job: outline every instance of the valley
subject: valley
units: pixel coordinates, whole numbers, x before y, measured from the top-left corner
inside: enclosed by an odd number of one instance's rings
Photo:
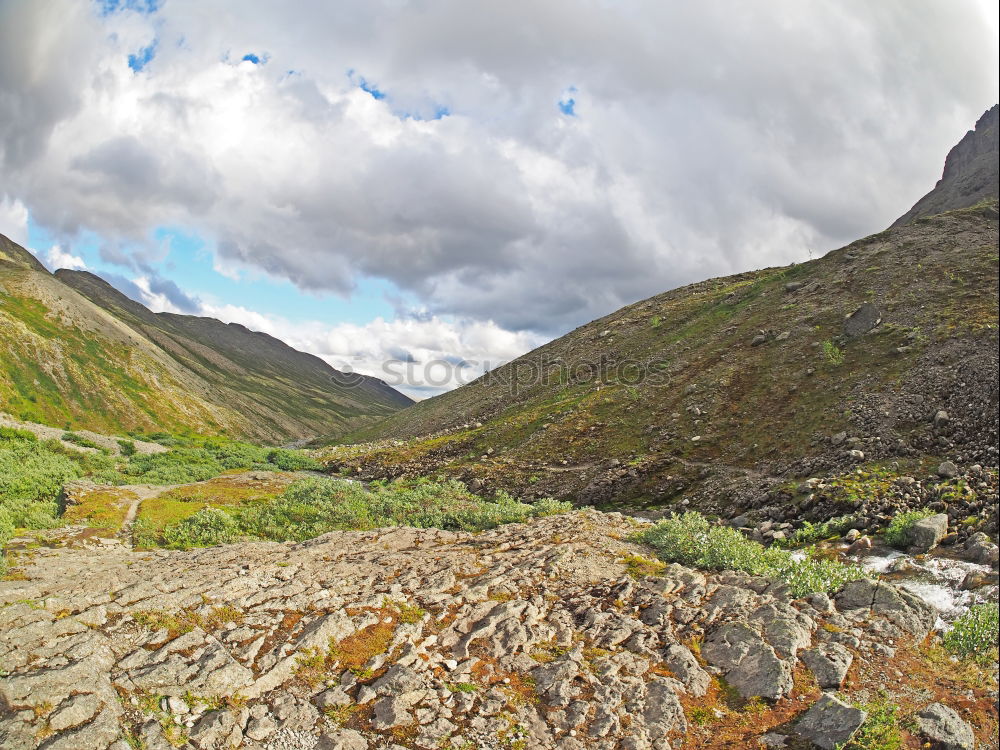
[[[890,228],[803,263],[703,281],[640,301],[580,327],[460,388],[416,404],[373,377],[356,380],[266,335],[212,319],[152,312],[90,273],[61,270],[52,275],[24,249],[0,237],[0,745],[7,750],[210,750],[239,747],[262,750],[647,750],[741,748],[875,750],[1000,748],[997,720],[999,271],[995,106],[951,153],[938,186]]]

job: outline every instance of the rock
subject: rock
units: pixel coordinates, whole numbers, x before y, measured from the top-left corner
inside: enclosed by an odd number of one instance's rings
[[[805,282],[797,281],[787,282],[785,285],[785,291],[791,293],[797,291],[802,288],[805,284]]]
[[[955,463],[949,460],[945,460],[939,465],[937,471],[938,475],[943,478],[954,478],[959,474],[959,470]]]
[[[865,455],[863,451],[856,449],[853,449],[846,451],[846,457],[850,458],[851,460],[859,462],[865,460]]]
[[[262,741],[279,729],[275,720],[270,714],[265,714],[258,718],[254,718],[250,720],[245,731],[245,735],[251,739],[257,741]]]
[[[685,646],[678,644],[673,644],[664,649],[664,662],[671,671],[680,679],[688,693],[695,697],[701,697],[707,692],[711,679],[709,675],[699,664],[692,652]]]
[[[917,714],[917,726],[920,732],[931,744],[932,750],[975,750],[975,738],[973,730],[954,710],[940,703],[935,703],[929,705]]]
[[[848,529],[843,538],[844,541],[850,544],[853,543],[859,539],[862,533],[856,528]]]
[[[854,541],[847,550],[847,555],[858,555],[863,554],[871,550],[873,546],[871,539],[867,536],[861,536]]]
[[[826,689],[839,689],[853,661],[853,654],[842,645],[835,643],[827,643],[801,653],[800,657],[803,662],[814,674],[820,687]]]
[[[371,724],[377,729],[383,730],[412,723],[413,719],[408,710],[412,704],[402,699],[398,696],[389,695],[377,701],[374,706],[374,717]]]
[[[767,335],[761,333],[754,336],[750,343],[754,347],[759,346],[767,342]]]
[[[788,662],[778,658],[774,650],[755,630],[743,623],[729,623],[722,626],[709,636],[702,648],[702,656],[711,664],[724,670],[726,680],[745,698],[762,697],[774,700],[789,694],[792,688],[792,669]]]
[[[53,731],[60,732],[71,727],[79,725],[87,721],[96,714],[103,704],[95,694],[78,694],[67,699],[49,716],[48,725]]]
[[[907,538],[911,551],[918,554],[927,552],[937,546],[947,533],[949,519],[947,514],[942,513],[919,520],[910,527]]]
[[[782,748],[786,747],[788,736],[773,732],[769,732],[757,738],[759,743],[765,747],[770,748]]]
[[[360,732],[350,729],[340,729],[333,732],[322,734],[315,745],[313,750],[368,750],[369,746],[368,742]]]
[[[867,718],[866,712],[843,702],[832,694],[826,693],[808,710],[795,726],[795,731],[800,735],[824,750],[835,750],[848,742],[862,725]]]
[[[950,422],[950,417],[948,412],[944,410],[938,410],[934,415],[932,420],[935,427],[942,427]]]
[[[844,335],[849,338],[856,338],[866,333],[879,325],[882,321],[881,313],[876,306],[871,303],[866,302],[860,306],[857,310],[845,319],[843,326]]]

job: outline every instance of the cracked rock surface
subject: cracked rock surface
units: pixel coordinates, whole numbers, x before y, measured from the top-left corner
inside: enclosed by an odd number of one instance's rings
[[[853,582],[831,600],[822,594],[794,600],[783,585],[739,573],[708,574],[671,564],[657,577],[631,578],[622,559],[649,551],[628,542],[639,521],[587,510],[474,534],[404,528],[332,533],[300,544],[252,543],[190,551],[42,548],[23,567],[23,579],[0,581],[0,746],[7,749],[149,748],[343,748],[593,748],[648,750],[674,747],[688,727],[684,704],[704,696],[713,677],[722,677],[744,697],[782,698],[791,692],[795,670],[812,670],[824,686],[838,683],[854,658],[888,639],[925,637],[934,618],[928,605],[887,583]]]

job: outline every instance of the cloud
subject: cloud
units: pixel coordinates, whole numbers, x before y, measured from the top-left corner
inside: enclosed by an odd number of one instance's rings
[[[16,243],[24,247],[28,246],[28,223],[29,213],[27,208],[21,201],[13,199],[6,195],[0,194],[0,232]]]
[[[301,2],[293,15],[278,3],[244,2],[237,25],[222,0],[90,4],[65,1],[46,3],[0,2],[0,156],[7,193],[67,247],[85,229],[103,238],[102,254],[149,253],[154,226],[178,226],[209,239],[221,268],[254,267],[308,289],[350,294],[362,276],[388,279],[423,305],[433,321],[454,320],[549,337],[637,299],[701,278],[799,259],[885,227],[934,184],[947,151],[997,97],[996,10],[975,0],[870,3],[777,1],[766,15],[733,3],[582,3],[571,0],[415,3]],[[147,292],[160,304],[188,310],[196,302],[150,282]],[[375,328],[419,360],[420,355],[391,329]]]
[[[515,333],[505,330],[493,322],[468,319],[447,319],[436,316],[400,318],[392,321],[377,318],[364,325],[323,323],[319,321],[293,322],[277,316],[264,315],[244,307],[206,302],[200,304],[200,314],[273,335],[297,349],[317,355],[337,369],[371,375],[380,378],[416,399],[429,397],[463,384],[544,343],[544,338],[527,332]]]
[[[86,270],[87,266],[83,259],[64,250],[58,245],[53,245],[43,254],[42,259],[46,266],[51,272],[59,269]]]

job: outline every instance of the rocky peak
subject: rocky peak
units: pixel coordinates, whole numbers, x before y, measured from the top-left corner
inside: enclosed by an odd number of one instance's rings
[[[973,130],[968,131],[958,144],[952,148],[946,159],[942,177],[932,191],[919,200],[909,211],[894,222],[893,227],[903,226],[921,217],[972,206],[982,200],[998,196],[998,171],[1000,164],[998,157],[998,106],[994,105],[981,116]]]

